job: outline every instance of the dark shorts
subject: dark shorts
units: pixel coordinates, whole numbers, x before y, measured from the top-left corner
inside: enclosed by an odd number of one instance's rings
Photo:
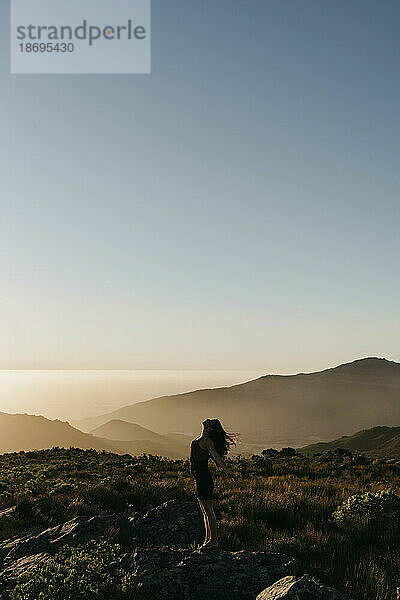
[[[207,500],[213,500],[214,483],[210,474],[202,474],[195,476],[197,495],[200,499]]]

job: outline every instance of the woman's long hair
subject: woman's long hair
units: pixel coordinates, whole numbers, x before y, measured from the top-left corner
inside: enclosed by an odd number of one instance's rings
[[[237,434],[227,433],[223,428],[221,422],[217,419],[213,419],[213,428],[208,434],[212,440],[214,444],[216,450],[222,457],[228,453],[232,446],[236,446],[236,440]]]

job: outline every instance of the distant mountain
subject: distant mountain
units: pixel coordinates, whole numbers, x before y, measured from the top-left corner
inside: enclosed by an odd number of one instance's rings
[[[24,450],[46,449],[54,446],[65,447],[70,447],[72,446],[87,449],[92,448],[98,450],[102,450],[113,451],[111,445],[106,440],[102,440],[86,433],[84,433],[73,427],[68,423],[57,420],[50,420],[42,416],[37,416],[25,414],[14,414],[0,413],[0,452],[3,453]]]
[[[366,358],[315,373],[288,376],[268,375],[246,383],[229,387],[194,391],[189,393],[163,397],[127,406],[108,414],[75,422],[76,426],[84,431],[90,431],[111,420],[118,419],[135,423],[161,434],[172,431],[193,434],[199,433],[201,421],[208,417],[219,417],[228,430],[239,432],[248,449],[252,443],[255,450],[266,445],[287,445],[298,446],[351,433],[358,429],[381,425],[400,424],[400,364],[381,358]]]
[[[181,458],[187,456],[187,448],[180,443],[166,438],[161,444],[157,440],[157,434],[153,434],[153,438],[146,440],[109,440],[83,432],[73,427],[69,423],[56,420],[49,420],[44,417],[25,414],[9,414],[0,412],[0,453],[18,452],[22,450],[27,451],[44,449],[56,446],[61,447],[76,447],[84,449],[90,448],[123,454],[128,453],[134,455],[146,453],[155,454],[172,458]],[[149,432],[150,436],[154,432]]]
[[[167,438],[148,429],[134,423],[128,422],[118,419],[113,419],[89,432],[93,435],[112,440],[133,441],[146,440],[161,443],[167,443],[168,442]]]
[[[118,419],[114,419],[99,427],[93,430],[90,434],[109,440],[114,446],[126,448],[127,447],[143,448],[143,452],[179,458],[188,456],[189,439],[184,436],[171,434],[161,435],[134,423],[123,421]]]
[[[375,458],[400,458],[400,427],[386,427],[380,426],[360,431],[350,436],[345,436],[329,442],[313,444],[298,449],[299,452],[311,456],[341,448],[349,450],[353,452],[359,452]]]

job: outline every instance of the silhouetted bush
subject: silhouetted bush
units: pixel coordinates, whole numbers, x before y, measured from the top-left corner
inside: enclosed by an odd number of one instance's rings
[[[269,458],[273,458],[279,455],[279,451],[273,448],[268,448],[270,449],[266,449],[261,452],[262,455]]]
[[[279,453],[281,456],[290,457],[294,456],[296,455],[296,451],[294,448],[290,447],[284,447],[286,448],[282,448]]]

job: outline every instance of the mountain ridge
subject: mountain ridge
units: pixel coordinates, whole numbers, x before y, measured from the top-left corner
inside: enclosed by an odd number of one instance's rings
[[[333,451],[340,448],[362,453],[372,458],[400,458],[400,427],[377,426],[359,431],[350,436],[343,436],[338,439],[309,445],[298,449],[299,452],[308,456],[312,456],[323,453]]]
[[[164,396],[126,406],[105,415],[73,422],[76,427],[89,431],[111,419],[120,419],[133,422],[161,434],[171,431],[193,434],[197,432],[203,419],[209,417],[219,417],[228,430],[241,432],[243,440],[248,444],[286,444],[302,446],[314,439],[324,440],[377,425],[392,425],[400,422],[400,364],[383,358],[367,357],[313,373],[299,373],[295,375],[266,375],[250,381],[227,387],[196,390],[180,394]]]
[[[118,414],[125,409],[162,399],[175,398],[206,392],[219,391],[237,389],[250,384],[273,378],[280,379],[287,379],[291,378],[315,376],[321,374],[325,374],[347,368],[351,369],[360,364],[372,363],[386,365],[393,365],[400,371],[400,363],[389,360],[383,357],[365,357],[360,359],[356,359],[352,361],[317,371],[307,372],[300,372],[293,374],[268,374],[262,375],[254,379],[237,384],[215,388],[201,388],[175,394],[167,394],[144,400],[131,404],[125,405],[108,413],[104,413],[98,417],[89,417],[82,419],[75,419],[70,421],[78,427],[78,424],[82,425],[103,416],[110,416]]]

